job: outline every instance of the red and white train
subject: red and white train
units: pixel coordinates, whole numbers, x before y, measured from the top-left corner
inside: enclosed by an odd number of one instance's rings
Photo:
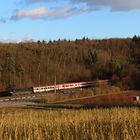
[[[95,81],[81,82],[69,83],[63,84],[59,84],[53,85],[43,86],[33,87],[33,93],[48,92],[49,91],[62,90],[76,88],[80,88],[89,87],[97,85],[97,83],[106,83],[109,81],[107,80],[98,80],[100,81]]]
[[[29,94],[40,93],[58,90],[72,89],[77,88],[91,87],[95,86],[99,83],[100,84],[105,84],[109,83],[109,80],[97,80],[99,81],[95,81],[81,82],[68,83],[62,84],[58,84],[43,86],[38,86],[26,88],[16,89],[14,89],[7,91],[0,92],[0,97],[3,96],[19,95],[25,94]]]

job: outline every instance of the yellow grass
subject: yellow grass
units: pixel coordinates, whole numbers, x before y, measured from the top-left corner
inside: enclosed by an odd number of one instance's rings
[[[137,108],[115,108],[113,109],[103,109],[81,110],[50,110],[42,111],[38,110],[38,111],[33,110],[25,111],[19,111],[6,113],[3,111],[0,115],[0,139],[3,140],[140,140],[140,110]]]

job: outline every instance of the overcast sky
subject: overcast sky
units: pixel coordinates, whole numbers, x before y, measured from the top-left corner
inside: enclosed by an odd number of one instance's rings
[[[139,29],[140,21],[140,0],[1,0],[0,9],[0,41],[7,42],[7,41],[11,42],[31,39],[38,40],[56,40],[60,38],[62,39],[66,38],[67,39],[73,39],[85,37],[94,38],[131,37],[135,34],[138,35],[140,34],[140,27]]]

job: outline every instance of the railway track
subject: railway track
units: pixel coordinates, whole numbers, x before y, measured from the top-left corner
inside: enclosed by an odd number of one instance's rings
[[[47,96],[48,92],[47,94],[42,94],[32,95],[26,96],[28,95],[24,96],[16,96],[2,97],[0,99],[0,103],[7,102],[14,102],[19,101],[17,102],[21,101],[19,102],[26,101],[24,102],[35,99],[39,99],[39,98]]]
[[[41,99],[39,98],[44,97],[51,93],[52,95],[52,92],[48,92],[46,93],[41,93],[31,94],[27,95],[27,94],[20,95],[20,94],[9,96],[4,97],[0,97],[0,103],[7,102],[24,102],[28,101],[26,102],[31,101],[37,99]],[[57,92],[57,94],[61,94],[68,95],[74,92],[79,90],[80,89],[77,89],[73,90],[68,90],[64,91],[66,90],[59,92],[61,91]]]

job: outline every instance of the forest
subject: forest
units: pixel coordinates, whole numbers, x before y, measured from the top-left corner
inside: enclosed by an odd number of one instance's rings
[[[126,90],[130,89],[134,89],[136,90],[140,89],[140,37],[135,35],[133,38],[123,38],[101,39],[90,39],[85,37],[71,41],[66,39],[54,41],[51,40],[47,42],[43,40],[26,42],[14,43],[0,43],[0,90],[7,90],[13,88],[21,88],[35,86],[42,86],[50,84],[54,84],[56,78],[57,83],[75,82],[82,81],[86,81],[102,79],[109,79],[112,84]]]

